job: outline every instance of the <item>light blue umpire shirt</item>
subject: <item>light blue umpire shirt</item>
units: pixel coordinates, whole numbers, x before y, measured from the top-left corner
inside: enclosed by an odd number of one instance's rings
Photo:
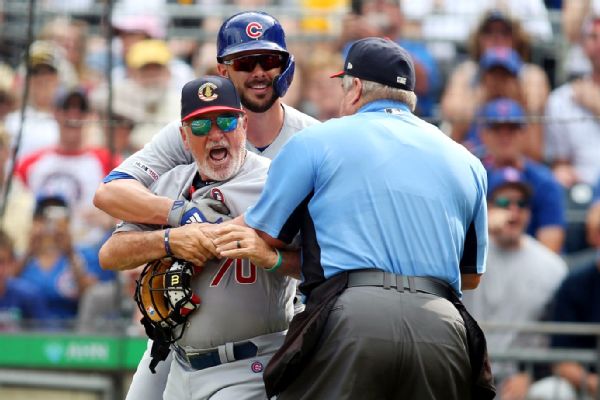
[[[486,171],[478,159],[435,127],[414,116],[403,103],[387,100],[377,100],[363,106],[357,113],[306,128],[289,140],[272,162],[265,188],[257,204],[244,215],[246,224],[289,243],[299,230],[302,234],[302,262],[303,292],[308,295],[314,285],[342,271],[369,268],[376,268],[402,275],[436,277],[449,283],[460,296],[460,273],[484,273],[487,247]]]

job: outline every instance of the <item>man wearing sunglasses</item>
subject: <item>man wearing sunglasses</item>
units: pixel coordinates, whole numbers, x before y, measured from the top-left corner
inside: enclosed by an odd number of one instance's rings
[[[231,80],[240,96],[247,120],[246,135],[246,150],[272,159],[294,134],[309,125],[316,124],[317,120],[285,104],[281,101],[293,79],[295,65],[293,55],[288,52],[282,26],[275,18],[263,12],[242,12],[227,19],[220,28],[217,40],[218,72]],[[93,202],[96,206],[111,215],[122,220],[176,227],[191,222],[215,222],[222,221],[227,210],[223,209],[221,202],[209,198],[191,202],[182,198],[175,200],[165,196],[158,196],[146,189],[163,174],[179,165],[193,162],[192,155],[185,147],[179,132],[180,121],[174,121],[165,127],[141,150],[130,157],[108,175],[98,189]],[[168,371],[162,362],[157,369],[157,374],[151,375],[147,367],[140,365],[130,387],[128,399],[162,399],[161,394]],[[285,270],[286,261],[280,271]],[[246,236],[254,236],[247,231]],[[149,360],[145,356],[143,363]]]
[[[488,183],[488,226],[490,239],[488,249],[486,276],[476,291],[468,291],[463,294],[463,301],[474,317],[480,321],[490,321],[502,323],[527,323],[540,321],[553,294],[567,273],[567,267],[563,259],[526,233],[531,213],[532,187],[528,184],[523,173],[515,168],[507,167],[496,169],[489,174]],[[520,371],[516,362],[493,363],[492,367],[499,392],[499,398],[507,399],[539,398],[528,394],[529,390],[540,390],[530,387],[535,377],[527,372]],[[520,334],[516,331],[486,331],[489,351],[500,355],[513,347],[539,347],[541,342],[529,334]],[[549,395],[540,398],[553,398]]]
[[[557,253],[561,251],[565,236],[564,194],[560,185],[553,176],[549,168],[525,156],[524,151],[527,145],[527,140],[525,112],[521,105],[512,99],[504,98],[499,98],[486,103],[478,113],[480,119],[481,139],[488,153],[483,159],[484,166],[490,173],[498,168],[511,167],[520,170],[526,181],[533,187],[533,194],[531,200],[531,215],[527,228],[527,232],[549,248]]]
[[[292,54],[288,52],[282,27],[276,19],[266,13],[253,11],[236,14],[225,21],[219,31],[217,41],[217,66],[219,73],[232,81],[240,95],[242,104],[248,119],[246,149],[272,159],[290,137],[303,128],[319,122],[313,118],[281,102],[293,78],[295,62]],[[147,189],[159,176],[179,164],[187,164],[192,161],[190,153],[185,149],[177,128],[179,122],[173,122],[162,129],[143,149],[126,160],[109,175],[98,189],[94,200],[95,206],[116,217],[125,220],[159,224],[167,223],[171,226],[178,226],[191,220],[213,222],[222,217],[208,206],[185,202],[181,205],[168,198],[153,196]]]
[[[283,267],[281,253],[260,240],[237,239],[237,249],[244,252],[236,259],[220,258],[205,229],[211,229],[209,224],[188,224],[176,227],[123,223],[99,251],[103,268],[118,270],[133,269],[140,265],[168,256],[186,260],[204,268],[193,277],[192,290],[202,298],[202,304],[188,319],[183,335],[172,347],[173,354],[164,394],[161,380],[144,382],[163,399],[194,400],[207,399],[216,393],[222,399],[262,399],[266,398],[261,372],[273,353],[281,344],[293,312],[294,283],[290,277],[274,271]],[[194,163],[179,166],[164,174],[150,188],[157,195],[191,201],[203,198],[220,199],[234,216],[239,215],[256,201],[263,187],[270,160],[247,151],[245,147],[247,117],[241,108],[240,99],[231,81],[223,77],[206,76],[187,83],[183,88],[180,133],[186,149],[193,155]],[[138,398],[139,393],[130,392],[128,398]],[[146,368],[144,360],[138,368]],[[208,261],[203,254],[213,257]]]

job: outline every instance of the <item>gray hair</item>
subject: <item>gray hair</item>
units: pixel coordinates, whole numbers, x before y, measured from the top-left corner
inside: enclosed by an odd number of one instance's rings
[[[362,83],[362,92],[363,104],[380,99],[387,99],[401,102],[408,106],[411,112],[414,112],[417,102],[417,96],[413,91],[409,91],[388,86],[379,83],[358,78]],[[346,92],[351,88],[353,76],[348,75],[344,75],[342,79],[342,84],[344,92]]]

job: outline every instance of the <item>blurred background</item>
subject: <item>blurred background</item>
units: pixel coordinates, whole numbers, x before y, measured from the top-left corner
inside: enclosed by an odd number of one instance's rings
[[[368,36],[382,36],[398,42],[412,55],[416,70],[417,114],[480,157],[489,174],[490,254],[485,285],[465,296],[465,302],[487,332],[501,399],[600,399],[597,370],[600,366],[600,179],[600,0],[121,0],[0,0],[0,383],[0,399],[122,399],[147,341],[132,297],[139,269],[118,274],[100,269],[96,253],[117,222],[94,207],[91,200],[103,177],[123,159],[142,147],[165,124],[179,118],[180,88],[196,76],[216,73],[216,32],[224,19],[240,11],[263,10],[278,18],[285,30],[288,48],[296,60],[296,76],[283,101],[322,121],[337,117],[342,92],[339,81],[328,76],[342,69],[345,53],[353,41]]]

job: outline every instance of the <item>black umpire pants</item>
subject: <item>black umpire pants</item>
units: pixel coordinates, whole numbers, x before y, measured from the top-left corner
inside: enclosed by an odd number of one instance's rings
[[[400,292],[372,286],[347,288],[338,298],[331,312],[313,355],[297,377],[278,397],[279,400],[309,399],[314,400],[341,400],[345,399],[368,400],[402,399],[415,400],[424,399],[467,400],[471,398],[470,384],[471,368],[468,353],[465,325],[455,306],[446,299],[425,293]]]

